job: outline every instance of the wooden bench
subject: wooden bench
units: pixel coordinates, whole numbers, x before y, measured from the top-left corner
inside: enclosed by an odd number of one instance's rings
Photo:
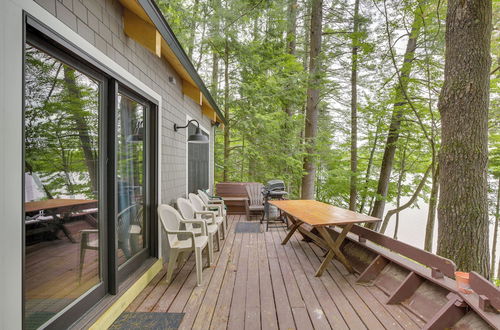
[[[248,207],[248,195],[246,190],[246,186],[249,182],[223,182],[216,184],[216,195],[223,198],[228,209],[228,214],[243,214],[248,215],[249,212]]]

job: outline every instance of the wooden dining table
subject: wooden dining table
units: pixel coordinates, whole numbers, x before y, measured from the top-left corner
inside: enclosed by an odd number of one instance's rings
[[[379,222],[381,219],[362,214],[321,202],[313,200],[275,200],[268,202],[283,212],[291,223],[290,230],[285,238],[282,242],[284,246],[297,230],[304,236],[307,236],[328,252],[316,273],[316,276],[321,276],[327,266],[335,256],[350,272],[354,272],[352,266],[340,249],[341,245],[354,224],[365,223]],[[338,226],[343,229],[334,241],[327,228],[328,226]],[[316,229],[321,237],[303,227],[304,223]]]
[[[75,243],[76,242],[69,231],[65,226],[64,223],[70,215],[80,211],[97,207],[97,200],[87,199],[50,199],[46,200],[27,202],[24,205],[24,210],[26,214],[35,214],[42,211],[53,217],[50,223],[56,231],[61,230],[71,242]],[[90,221],[97,223],[96,219],[89,214],[85,214],[86,217],[90,218]]]

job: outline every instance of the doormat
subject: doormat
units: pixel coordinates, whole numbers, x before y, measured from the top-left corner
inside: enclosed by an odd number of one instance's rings
[[[260,233],[261,231],[261,227],[260,223],[256,222],[257,223],[251,222],[238,222],[236,225],[235,229],[235,233]]]
[[[152,329],[156,330],[169,329],[178,329],[185,313],[172,313],[138,312],[123,312],[120,316],[108,329],[133,330]]]

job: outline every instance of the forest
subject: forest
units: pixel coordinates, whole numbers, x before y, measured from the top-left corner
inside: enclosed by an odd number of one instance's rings
[[[500,278],[500,269],[496,252],[500,197],[500,1],[387,0],[157,0],[158,5],[228,120],[228,124],[216,131],[216,181],[265,181],[278,178],[284,180],[292,198],[315,199],[382,218],[382,224],[376,230],[397,238],[399,225],[412,220],[398,217],[401,211],[426,203],[428,207],[423,248],[454,260],[460,270],[476,270],[491,279]],[[394,232],[387,232],[389,219],[396,222]],[[433,232],[438,225],[437,247],[433,245]],[[488,244],[491,235],[493,240],[493,249]]]

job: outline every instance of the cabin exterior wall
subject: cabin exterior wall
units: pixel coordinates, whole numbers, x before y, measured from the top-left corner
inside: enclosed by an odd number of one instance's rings
[[[203,115],[200,106],[182,93],[182,80],[165,60],[156,56],[139,44],[125,35],[123,31],[122,8],[118,1],[108,0],[2,0],[0,16],[0,210],[1,225],[0,241],[0,329],[22,329],[22,273],[23,243],[22,184],[23,171],[22,156],[22,106],[23,74],[22,70],[23,28],[23,12],[28,13],[61,34],[67,39],[98,59],[102,59],[119,70],[136,86],[150,96],[158,99],[160,113],[159,144],[159,157],[160,203],[174,204],[176,198],[186,194],[187,174],[186,130],[173,131],[174,123],[185,125],[187,118],[197,119],[210,135],[210,188],[213,184],[213,167],[214,129],[209,118]],[[165,255],[165,245],[160,242],[162,255]],[[173,77],[176,83],[169,82],[169,77]],[[56,23],[54,17],[65,25]]]
[[[211,146],[213,151],[213,134],[209,118],[203,116],[199,105],[182,93],[182,80],[166,61],[156,56],[135,41],[127,37],[123,31],[122,8],[118,1],[110,0],[34,0],[40,5],[121,66],[138,78],[162,97],[162,145],[161,202],[166,203],[173,203],[177,197],[185,195],[186,189],[186,130],[174,132],[172,128],[174,123],[184,124],[187,116],[198,120],[202,126],[211,130]],[[170,83],[167,77],[175,77],[176,84]]]

